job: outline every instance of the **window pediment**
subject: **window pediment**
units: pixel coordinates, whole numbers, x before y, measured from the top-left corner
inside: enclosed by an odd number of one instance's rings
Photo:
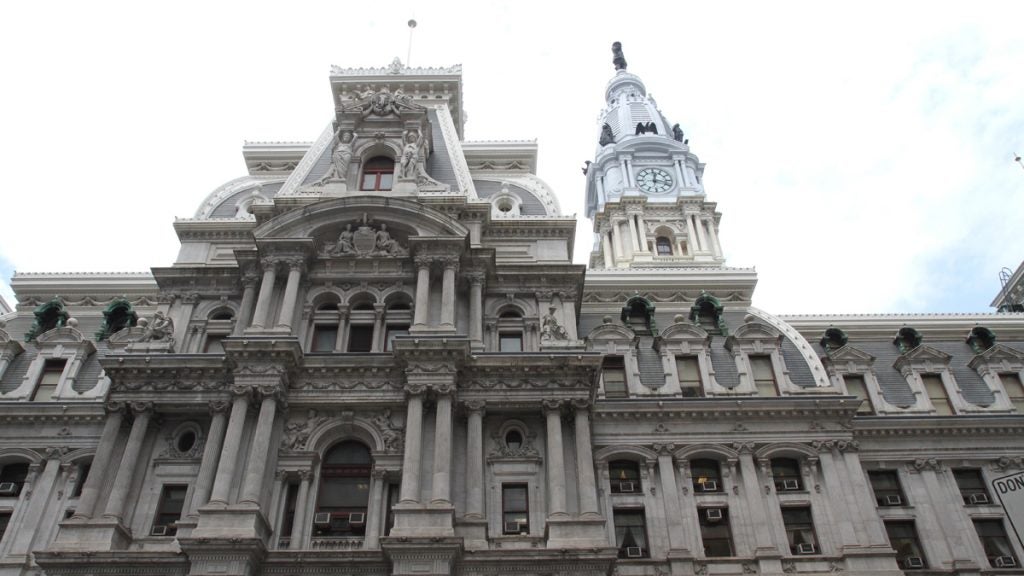
[[[748,342],[761,341],[768,341],[777,346],[781,346],[783,337],[781,333],[773,327],[756,322],[748,322],[735,330],[726,340],[725,345],[726,349],[732,351],[737,344]]]
[[[969,367],[976,370],[983,364],[988,364],[1001,362],[1005,361],[1013,363],[1020,363],[1024,362],[1024,352],[1009,347],[1001,344],[996,344],[987,350],[973,357],[968,363]]]
[[[829,351],[827,359],[836,364],[851,362],[858,364],[870,364],[874,362],[876,358],[872,355],[860,350],[852,345],[847,344],[837,349]]]
[[[898,370],[904,370],[904,368],[914,366],[925,363],[930,363],[942,366],[947,366],[953,357],[946,353],[926,345],[920,345],[901,355],[892,365]]]

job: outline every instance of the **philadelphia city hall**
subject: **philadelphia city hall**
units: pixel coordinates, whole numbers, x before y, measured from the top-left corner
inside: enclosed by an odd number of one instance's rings
[[[564,215],[553,192],[536,174],[538,149],[531,141],[465,141],[461,67],[331,69],[332,117],[315,141],[303,143],[247,143],[242,150],[248,174],[219,186],[203,200],[194,216],[173,223],[181,246],[175,264],[139,274],[18,273],[12,279],[17,309],[0,317],[0,575],[69,576],[447,575],[610,576],[1020,574],[1024,552],[991,481],[1024,469],[1024,313],[976,314],[779,316],[752,306],[756,271],[727,266],[719,239],[720,213],[682,128],[657,108],[617,43],[586,177],[586,214],[596,239],[587,266],[572,263],[576,218]]]

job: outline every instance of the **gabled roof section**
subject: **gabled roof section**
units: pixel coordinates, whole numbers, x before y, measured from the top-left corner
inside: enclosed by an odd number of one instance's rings
[[[875,356],[861,350],[850,344],[847,345],[829,352],[827,358],[835,363],[852,361],[859,362],[874,362]]]
[[[953,357],[949,354],[927,345],[922,344],[905,353],[898,357],[894,363],[895,368],[900,369],[909,362],[919,362],[932,361],[943,365],[947,365]]]

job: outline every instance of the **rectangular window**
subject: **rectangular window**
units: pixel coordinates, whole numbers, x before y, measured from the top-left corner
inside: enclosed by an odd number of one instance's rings
[[[866,383],[864,375],[858,374],[845,374],[843,378],[848,394],[856,397],[864,401],[858,406],[857,414],[873,414],[874,412],[867,390]]]
[[[87,481],[89,473],[91,469],[91,464],[82,464],[79,468],[75,486],[71,495],[72,498],[76,498],[80,497],[86,481]]]
[[[980,470],[976,469],[958,469],[953,471],[954,477],[962,497],[965,504],[970,506],[987,505],[991,502],[985,482]]]
[[[24,462],[13,462],[4,465],[0,471],[0,497],[14,498],[19,495],[28,477],[29,471],[29,464]]]
[[[5,512],[0,512],[0,539],[2,539],[10,522],[12,516],[12,512],[7,511]]]
[[[733,546],[729,522],[728,509],[722,508],[706,508],[698,510],[700,529],[704,552],[706,557],[726,557],[733,556]]]
[[[1018,565],[1017,557],[1014,552],[1003,523],[1002,519],[975,519],[974,523],[976,531],[984,549],[990,565],[994,568],[1012,568]]]
[[[502,484],[502,504],[503,534],[510,535],[529,534],[529,515],[528,484]]]
[[[1008,397],[1018,413],[1024,413],[1024,385],[1019,374],[1015,373],[1000,373],[999,377]]]
[[[920,544],[913,521],[884,521],[885,528],[891,546],[896,552],[896,557],[899,567],[903,569],[922,569],[927,568],[922,548]]]
[[[676,368],[683,397],[699,397],[703,396],[703,389],[700,374],[699,363],[696,356],[676,356]]]
[[[33,401],[46,402],[51,401],[56,392],[57,388],[66,365],[66,359],[53,359],[46,361],[39,379],[38,384],[31,400]]]
[[[955,413],[946,389],[939,374],[921,374],[921,379],[926,393],[936,411],[936,415],[952,415]]]
[[[370,352],[372,349],[373,335],[374,329],[372,325],[350,325],[348,345],[348,352]]]
[[[315,325],[313,334],[312,349],[313,352],[333,352],[337,344],[338,330],[337,325]]]
[[[798,555],[816,554],[820,553],[814,529],[810,507],[786,507],[781,509],[785,529],[791,554]]]
[[[176,522],[180,519],[188,489],[188,485],[164,485],[161,495],[151,533],[154,536],[174,536],[176,532]]]
[[[499,334],[499,352],[523,352],[523,340],[522,333],[518,332],[503,332]]]
[[[208,334],[204,346],[203,353],[224,354],[223,340],[226,335],[220,334]]]
[[[618,509],[613,510],[614,526],[618,556],[622,558],[645,558],[649,556],[649,550],[646,538],[645,517],[643,509],[631,509],[625,510]]]
[[[881,507],[902,506],[907,505],[901,486],[899,479],[898,472],[894,470],[873,470],[868,472],[869,479],[876,499],[877,505]]]
[[[628,390],[623,356],[611,356],[605,358],[602,365],[602,376],[606,398],[628,398]]]
[[[755,386],[760,396],[778,396],[778,392],[773,364],[770,355],[749,355],[749,361]]]
[[[773,481],[776,491],[783,492],[790,492],[803,490],[802,477],[800,468],[800,464],[797,460],[789,458],[775,458],[770,461]]]

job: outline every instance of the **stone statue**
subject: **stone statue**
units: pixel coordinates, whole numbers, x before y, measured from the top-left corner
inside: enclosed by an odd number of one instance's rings
[[[612,46],[613,58],[613,63],[616,70],[626,70],[627,64],[622,51],[622,46],[620,42],[614,42]]]
[[[407,130],[403,138],[406,142],[399,163],[399,178],[406,179],[414,179],[417,175],[417,168],[420,156],[420,149],[422,146],[422,133],[418,133]]]
[[[337,241],[334,246],[327,252],[332,255],[338,255],[351,253],[354,249],[353,240],[354,235],[351,229],[353,227],[349,223],[344,230],[340,234]]]
[[[560,325],[555,317],[557,306],[549,306],[548,313],[542,318],[541,333],[541,340],[568,340],[568,334],[565,329]]]
[[[174,329],[173,320],[169,317],[165,316],[162,312],[157,311],[146,328],[142,341],[147,342],[173,342],[173,333]]]
[[[679,124],[675,123],[672,128],[673,135],[673,139],[679,142],[684,142],[684,133]]]
[[[403,443],[403,435],[402,428],[393,424],[391,417],[391,411],[389,407],[382,413],[375,415],[371,420],[381,434],[384,448],[387,452],[401,452]]]
[[[599,142],[600,145],[603,146],[614,143],[614,136],[611,128],[609,124],[605,123],[602,127]]]
[[[377,253],[393,256],[404,256],[407,252],[396,240],[392,238],[387,230],[387,225],[381,222],[380,228],[375,235],[375,247]]]
[[[332,162],[324,176],[313,184],[315,186],[322,186],[329,182],[345,182],[353,153],[352,147],[353,135],[351,131],[344,131],[339,127],[334,136],[335,144],[334,150],[332,154]]]

